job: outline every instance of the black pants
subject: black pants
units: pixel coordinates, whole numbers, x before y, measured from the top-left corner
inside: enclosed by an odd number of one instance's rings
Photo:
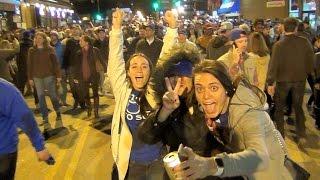
[[[13,180],[14,178],[16,168],[17,156],[17,152],[8,154],[0,155],[0,180]]]
[[[312,104],[314,101],[314,83],[313,79],[311,75],[308,75],[307,80],[312,91],[312,93],[307,103],[307,105],[312,105]]]
[[[79,97],[79,93],[77,89],[79,87],[77,83],[74,82],[75,79],[80,79],[77,77],[75,77],[73,70],[75,68],[71,67],[67,70],[66,77],[67,75],[66,79],[68,79],[72,95],[74,99],[75,103],[80,103],[84,104],[84,102],[80,102]]]
[[[99,96],[98,92],[99,88],[99,77],[95,78],[93,77],[86,81],[82,81],[84,80],[79,81],[79,90],[78,88],[79,96],[79,101],[81,102],[85,102],[89,109],[91,106],[89,90],[90,86],[92,88],[94,103],[94,108],[97,109],[99,105]]]
[[[315,124],[319,127],[320,127],[320,90],[318,90],[314,89],[314,108],[315,120],[316,120]]]
[[[276,83],[275,102],[275,109],[274,120],[278,129],[284,138],[284,113],[283,111],[286,106],[286,102],[288,95],[291,90],[292,93],[292,105],[295,111],[296,121],[295,126],[296,124],[296,132],[298,136],[305,136],[305,116],[302,107],[304,93],[305,87],[305,82],[278,82]]]
[[[24,93],[25,86],[27,82],[28,81],[26,72],[22,71],[19,71],[17,74],[17,78],[18,82],[17,87],[20,91],[23,95]]]

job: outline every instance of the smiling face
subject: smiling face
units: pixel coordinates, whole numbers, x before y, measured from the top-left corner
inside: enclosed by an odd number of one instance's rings
[[[150,75],[150,66],[148,60],[141,56],[135,56],[137,57],[133,57],[130,61],[130,63],[128,71],[128,75],[131,81],[133,88],[138,91],[142,91],[147,83],[149,79]]]
[[[199,102],[203,109],[207,118],[215,118],[221,114],[226,112],[228,104],[229,97],[226,95],[226,91],[225,89],[217,78],[215,78],[212,74],[208,73],[196,73],[194,78],[195,90],[196,97],[198,102]]]
[[[192,82],[192,78],[184,76],[172,76],[174,77],[169,77],[170,82],[173,88],[174,87],[175,87],[179,77],[180,79],[181,77],[181,82],[180,87],[178,91],[178,95],[181,96],[185,94],[185,92],[188,93],[191,91],[193,85]]]
[[[39,47],[43,46],[44,42],[44,40],[43,36],[42,36],[38,34],[39,35],[36,35],[34,39],[35,43],[37,46],[38,47]]]

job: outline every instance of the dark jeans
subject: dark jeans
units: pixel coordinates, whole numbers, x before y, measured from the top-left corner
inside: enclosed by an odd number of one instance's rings
[[[314,84],[313,77],[310,75],[308,75],[307,80],[312,91],[312,93],[307,103],[307,105],[312,105],[312,104],[314,101]]]
[[[99,104],[99,97],[98,93],[99,85],[99,77],[95,78],[91,77],[88,81],[82,81],[84,80],[79,81],[78,87],[79,86],[78,90],[79,94],[79,98],[80,102],[85,102],[89,109],[90,107],[91,109],[90,95],[89,90],[90,86],[92,89],[94,101],[94,104],[95,108],[98,108]]]
[[[296,124],[296,132],[298,136],[305,136],[305,116],[302,107],[304,93],[305,87],[305,82],[277,82],[276,84],[275,97],[275,111],[274,120],[278,129],[284,138],[285,133],[284,132],[284,113],[283,111],[286,106],[286,101],[289,93],[291,90],[292,96],[291,95],[292,100],[292,105],[295,111],[296,121],[295,126]]]
[[[131,162],[129,164],[128,173],[127,171],[126,179],[129,180],[154,180],[152,179],[158,180],[162,180],[164,177],[164,173],[165,171],[162,160],[156,160],[149,164],[142,164]]]
[[[39,100],[37,91],[35,86],[31,88],[33,88],[33,94],[35,102],[35,105],[39,104]]]
[[[314,89],[314,106],[315,122],[316,120],[315,124],[319,127],[320,127],[320,90],[318,90]]]
[[[0,155],[0,180],[13,180],[14,178],[16,168],[17,156],[17,152],[15,152],[13,153]]]
[[[63,69],[61,69],[61,88],[60,86],[58,92],[60,100],[63,104],[66,104],[67,92],[68,91],[67,86],[67,75],[65,70]]]
[[[21,92],[23,95],[24,93],[25,86],[28,80],[27,77],[27,73],[23,71],[20,72],[20,70],[17,74],[17,80],[18,82],[17,87]]]
[[[274,116],[275,106],[274,101],[271,96],[270,96],[266,90],[264,91],[265,93],[267,98],[267,102],[269,107],[268,113],[270,117],[273,121],[274,118]]]
[[[79,99],[79,94],[77,90],[77,86],[78,87],[76,83],[75,84],[74,79],[79,79],[76,77],[75,76],[73,72],[73,70],[74,72],[73,67],[70,67],[67,71],[66,75],[67,75],[66,79],[68,79],[71,92],[74,99],[75,103],[82,103],[84,102],[80,102]]]

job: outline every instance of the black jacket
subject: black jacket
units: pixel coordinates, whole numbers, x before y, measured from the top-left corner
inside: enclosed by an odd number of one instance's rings
[[[129,57],[135,53],[136,48],[137,44],[141,39],[139,36],[137,37],[135,37],[130,44],[127,49],[127,53]]]
[[[94,47],[90,47],[89,49],[88,56],[88,60],[90,71],[90,78],[88,79],[92,79],[96,82],[99,82],[99,75],[96,68],[96,61],[98,61],[102,62],[102,59],[100,55],[99,49],[98,49]],[[83,54],[81,49],[76,52],[76,57],[77,61],[75,61],[72,65],[74,68],[74,75],[75,75],[74,79],[81,80],[83,80],[82,67],[83,57],[82,59]]]
[[[314,54],[313,49],[310,42],[305,38],[293,34],[291,35],[287,35],[281,40],[275,43],[273,48],[272,55],[269,65],[268,73],[267,78],[267,84],[271,85],[275,82],[298,82],[305,81],[308,75],[312,74],[314,69]]]
[[[103,41],[98,40],[100,39],[95,40],[93,46],[99,49],[101,57],[105,64],[107,64],[108,60],[109,50],[109,39],[107,38]]]
[[[136,46],[136,53],[142,53],[148,57],[152,62],[154,66],[157,64],[157,61],[160,55],[162,49],[163,43],[161,40],[155,37],[153,42],[149,45],[146,39],[140,39]]]
[[[140,139],[144,142],[148,144],[153,144],[161,141],[170,147],[170,151],[177,151],[180,144],[190,147],[198,154],[204,156],[211,156],[211,151],[214,149],[218,149],[219,144],[211,134],[205,122],[203,115],[196,110],[192,115],[189,111],[189,109],[182,98],[180,107],[173,112],[168,118],[167,120],[161,123],[157,121],[158,117],[158,112],[154,112],[149,115],[146,120],[141,123],[138,129],[138,135]]]
[[[73,39],[75,38],[71,38],[67,40],[64,54],[63,58],[63,62],[62,67],[63,69],[67,69],[71,67],[75,64],[77,64],[78,59],[77,58],[77,53],[81,48],[79,44],[79,40]]]
[[[33,46],[33,41],[30,39],[22,39],[22,41],[20,43],[20,51],[19,55],[17,59],[17,64],[19,71],[20,74],[25,74],[26,77],[27,75],[27,64],[28,54],[29,48]]]

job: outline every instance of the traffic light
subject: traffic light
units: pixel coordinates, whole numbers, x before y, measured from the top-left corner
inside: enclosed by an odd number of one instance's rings
[[[173,3],[175,8],[176,8],[181,6],[181,1],[179,0],[175,0]]]
[[[98,13],[95,15],[95,19],[101,21],[102,19],[102,15],[99,13]]]
[[[159,3],[157,2],[153,2],[153,4],[152,5],[154,10],[157,11],[159,8]]]

